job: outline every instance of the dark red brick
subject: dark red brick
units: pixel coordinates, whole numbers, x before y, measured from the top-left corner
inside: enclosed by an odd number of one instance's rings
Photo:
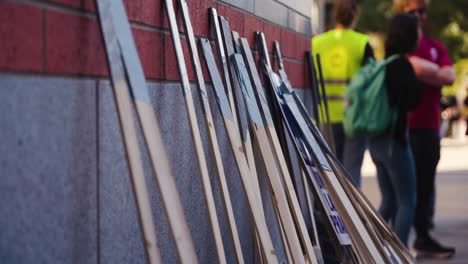
[[[287,73],[289,79],[291,83],[294,88],[304,88],[305,86],[305,76],[304,78],[305,70],[304,72],[305,67],[303,63],[301,63],[285,60],[284,63],[285,69]]]
[[[82,9],[94,12],[95,10],[95,1],[93,0],[49,0],[56,3],[65,5],[70,7]]]
[[[155,26],[160,27],[164,24],[162,19],[164,19],[168,20],[165,18],[166,14],[164,8],[165,8],[163,3],[162,0],[141,0],[142,2],[142,22],[146,24]],[[166,28],[167,26],[169,24],[166,24]]]
[[[273,45],[274,41],[281,41],[281,28],[272,24],[268,23],[265,23],[264,28],[264,32],[268,50],[271,53],[273,53]]]
[[[170,27],[165,4],[163,0],[159,0],[161,1],[161,8],[163,9],[160,14],[162,16],[161,23],[162,21],[161,27],[168,29],[170,29]],[[172,0],[175,14],[176,14],[176,18],[179,31],[180,32],[185,32],[183,25],[182,15],[181,17],[179,14],[178,4],[176,0]],[[191,20],[193,21],[193,17]],[[152,0],[147,0],[150,1]]]
[[[0,9],[2,14],[0,17],[0,36],[2,36],[0,43],[0,68],[15,70],[22,70],[41,71],[43,58],[42,55],[42,40],[43,36],[42,21],[42,10],[38,8],[27,5],[2,1],[0,4]]]
[[[164,35],[163,33],[148,31],[149,30],[138,29],[132,28],[135,41],[138,51],[140,59],[146,78],[159,79],[164,79],[164,59],[165,55],[164,42]]]
[[[178,31],[182,33],[185,32],[185,29],[183,25],[183,21],[182,16],[179,15],[178,4],[176,0],[172,0],[178,28]],[[161,11],[162,18],[161,21],[162,23],[161,27],[168,29],[170,29],[170,26],[166,10],[165,3],[161,3],[161,9],[162,7],[163,11]]]
[[[141,7],[142,2],[139,0],[124,0],[125,7],[127,16],[130,21],[142,22],[141,21],[142,13],[142,5]]]
[[[255,48],[256,47],[255,42],[255,32],[260,31],[258,32],[263,32],[264,30],[264,25],[265,23],[259,19],[253,16],[247,15],[244,16],[245,19],[244,22],[244,35],[247,39],[249,43],[251,48]]]
[[[205,37],[209,37],[210,24],[209,7],[216,7],[216,3],[212,1],[208,0],[198,0],[196,1],[188,1],[188,6],[190,11],[190,15],[194,32],[195,35]]]
[[[96,6],[95,1],[97,0],[83,0],[84,2],[84,9],[92,12],[96,12]]]
[[[297,50],[296,42],[296,38],[297,34],[290,32],[286,30],[282,29],[281,32],[281,38],[280,45],[281,51],[283,56],[293,58],[295,58],[297,53],[296,48]]]
[[[172,36],[168,35],[165,35],[164,43],[165,45],[165,80],[180,80],[180,76],[176,58],[175,51],[173,45]],[[185,39],[181,38],[183,53],[184,51],[185,65],[186,65],[189,78],[191,81],[195,80],[195,76],[192,65],[191,58],[189,52],[187,43]]]
[[[231,31],[237,31],[241,37],[244,37],[244,23],[245,19],[244,15],[246,15],[242,12],[225,5],[220,3],[217,4],[218,15],[223,16],[225,16],[229,21]]]
[[[69,14],[60,13],[53,11],[47,11],[46,16],[46,71],[53,73],[61,73],[87,75],[107,75],[107,66],[101,34],[96,20]]]
[[[76,8],[83,8],[84,6],[84,1],[86,0],[51,0],[49,1],[65,5]]]
[[[305,58],[305,52],[307,51],[311,51],[311,40],[308,38],[298,35],[297,34],[296,44],[297,48],[297,52],[295,58],[300,60],[304,60]]]

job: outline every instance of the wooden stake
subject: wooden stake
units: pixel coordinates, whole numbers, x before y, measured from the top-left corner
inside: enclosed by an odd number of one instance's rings
[[[291,95],[295,93],[288,82],[285,82],[287,92],[283,93],[283,99],[289,110],[296,121],[297,127],[300,130],[305,143],[310,150],[319,170],[324,176],[324,182],[331,187],[329,190],[331,195],[337,206],[343,215],[343,219],[346,225],[351,231],[355,244],[359,251],[361,257],[367,261],[373,261],[377,263],[384,263],[383,259],[376,245],[372,241],[371,237],[357,213],[343,187],[338,181],[337,177],[332,170],[321,149],[318,147],[317,142],[312,133],[309,124],[312,123],[309,116],[304,116],[298,107],[296,101],[297,96]],[[274,43],[278,50],[279,52],[279,47],[277,43]],[[281,58],[281,54],[277,57]]]
[[[311,226],[313,235],[312,241],[314,246],[314,250],[318,263],[324,263],[324,262],[320,245],[316,223],[314,215],[314,208],[312,199],[310,195],[311,193],[304,169],[302,167],[301,170],[301,174],[303,182],[303,186],[308,210],[310,215]]]
[[[243,150],[238,130],[235,126],[234,120],[218,70],[214,58],[209,40],[201,38],[200,43],[213,85],[219,109],[222,115],[224,124],[241,178],[242,183],[247,197],[250,212],[259,236],[262,248],[263,254],[267,263],[277,263],[277,258],[267,227],[264,216],[259,211],[258,201],[261,201],[260,193],[256,193],[254,188],[251,185],[249,166],[248,165],[245,156],[242,151]]]
[[[197,157],[197,161],[200,172],[201,179],[204,191],[205,200],[209,215],[210,223],[216,247],[219,263],[225,263],[226,259],[222,239],[219,223],[218,219],[211,185],[209,177],[207,165],[199,130],[197,118],[190,85],[180,38],[172,0],[165,0],[166,11],[167,13],[176,57],[181,80],[181,85],[184,92],[184,97],[188,116],[190,125],[192,138],[194,142],[195,149]]]
[[[237,120],[237,113],[236,109],[230,80],[229,69],[222,38],[221,31],[218,18],[217,11],[214,7],[209,8],[211,23],[212,30],[214,34],[216,44],[218,53],[220,58],[220,63],[222,70],[222,77],[225,89],[230,106],[232,114],[234,117],[234,123],[236,127],[238,127]]]
[[[351,183],[350,178],[343,166],[325,143],[325,140],[321,136],[316,126],[309,120],[308,121],[309,126],[321,148],[326,154],[328,158],[334,166],[335,172],[342,185],[345,187],[348,193],[352,193],[353,201],[356,207],[360,207],[368,218],[367,222],[372,221],[374,225],[372,229],[379,229],[376,233],[380,238],[379,238],[384,244],[388,244],[387,248],[388,248],[391,254],[395,256],[397,260],[403,260],[404,263],[414,263],[415,261],[413,257],[406,247],[402,243],[365,196],[362,192]],[[301,101],[296,96],[296,100],[301,108],[303,115],[305,115],[304,108]]]
[[[114,95],[118,110],[120,123],[122,131],[133,184],[144,237],[144,243],[149,263],[160,263],[150,206],[144,179],[144,173],[141,162],[140,151],[132,114],[129,88],[132,89],[133,98],[136,104],[137,113],[149,153],[152,165],[164,205],[181,263],[194,263],[197,259],[175,184],[166,155],[154,112],[149,98],[148,91],[141,66],[125,12],[122,1],[97,0],[96,5],[100,26],[103,35],[108,63],[114,90]]]
[[[261,194],[255,161],[255,159],[251,139],[245,106],[240,88],[238,82],[234,81],[232,83],[233,91],[230,92],[234,95],[234,100],[238,111],[237,115],[238,125],[244,152],[249,166],[251,179],[255,192]],[[228,20],[225,17],[219,16],[219,21],[220,31],[222,38],[225,55],[229,56],[235,53],[234,48],[234,42],[232,38]],[[230,61],[226,59],[226,64],[228,67],[231,78],[231,80],[236,80],[237,78],[234,67]],[[258,202],[259,210],[264,218],[264,213],[263,203],[260,195],[260,199]],[[260,243],[257,231],[255,228],[255,239],[256,243]],[[261,248],[259,244],[257,244],[259,250]],[[259,256],[262,256],[261,251]]]
[[[290,210],[287,201],[286,196],[282,187],[280,177],[276,166],[272,166],[276,163],[268,138],[267,133],[260,115],[260,111],[255,101],[255,97],[244,61],[241,54],[236,54],[230,57],[235,60],[236,72],[239,79],[239,83],[243,90],[244,99],[247,107],[254,136],[258,142],[260,150],[267,172],[274,198],[278,207],[281,221],[288,241],[288,245],[295,263],[304,263],[304,259]],[[241,37],[241,44],[243,39]]]
[[[233,210],[223,165],[211,111],[204,79],[200,62],[198,55],[198,50],[192,26],[189,12],[186,0],[178,0],[181,10],[183,18],[186,35],[192,59],[192,64],[196,74],[198,89],[201,100],[201,104],[204,115],[206,127],[208,134],[212,152],[214,157],[218,177],[221,189],[223,201],[227,216],[230,230],[231,238],[232,239],[238,263],[244,263],[243,255],[235,220],[235,216]]]
[[[247,68],[254,85],[258,104],[260,108],[264,123],[266,124],[265,128],[268,134],[268,138],[272,147],[275,159],[278,164],[286,190],[287,198],[291,206],[293,216],[306,252],[309,263],[317,263],[317,261],[313,247],[308,233],[294,188],[285,159],[280,146],[278,136],[274,128],[272,116],[271,116],[266,99],[250,49],[249,45],[246,39],[242,37],[241,42],[242,51],[248,66]]]

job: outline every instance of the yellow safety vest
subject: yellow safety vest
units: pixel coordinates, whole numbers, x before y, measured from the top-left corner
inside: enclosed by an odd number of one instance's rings
[[[343,120],[343,94],[350,80],[361,66],[365,51],[365,47],[369,40],[368,36],[349,29],[334,29],[320,35],[312,38],[312,49],[314,56],[320,53],[323,76],[328,100],[328,103],[331,123],[341,123]]]

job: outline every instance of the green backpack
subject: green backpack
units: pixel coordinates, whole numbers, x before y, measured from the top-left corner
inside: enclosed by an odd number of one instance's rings
[[[385,81],[385,74],[387,64],[398,58],[399,55],[395,55],[377,62],[373,58],[354,75],[344,94],[345,105],[344,108],[344,118],[343,123],[345,134],[349,137],[353,138],[358,137],[371,137],[383,134],[393,127],[396,122],[397,116],[397,109],[389,105]]]

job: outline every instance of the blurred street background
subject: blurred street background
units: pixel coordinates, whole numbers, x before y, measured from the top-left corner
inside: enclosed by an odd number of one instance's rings
[[[468,263],[468,138],[464,134],[466,124],[463,122],[455,125],[452,137],[447,137],[442,140],[441,157],[437,172],[437,196],[434,235],[441,243],[456,247],[456,254],[453,259],[443,260],[419,260],[418,263],[459,264],[464,264]],[[363,169],[363,191],[378,209],[380,202],[380,192],[377,184],[375,167],[372,162],[369,153],[366,153]]]

